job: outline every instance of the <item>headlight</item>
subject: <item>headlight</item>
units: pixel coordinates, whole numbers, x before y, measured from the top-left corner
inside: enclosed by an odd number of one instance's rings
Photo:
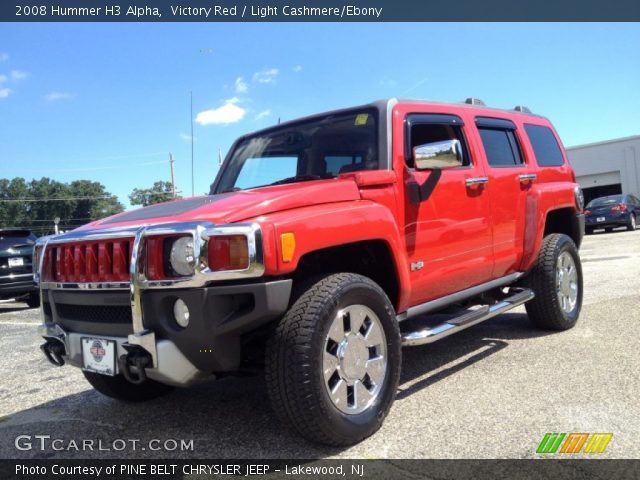
[[[171,247],[169,258],[171,267],[176,274],[183,276],[189,276],[194,275],[196,261],[194,253],[193,237],[181,237],[174,241]]]

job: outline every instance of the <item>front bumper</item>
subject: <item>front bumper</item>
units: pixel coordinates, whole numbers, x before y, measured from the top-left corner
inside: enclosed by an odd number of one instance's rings
[[[215,373],[235,371],[240,364],[242,335],[255,329],[284,314],[288,306],[292,284],[292,279],[274,281],[176,290],[148,290],[141,297],[145,322],[152,341],[142,346],[154,357],[153,366],[145,370],[149,378],[172,385],[185,386]],[[41,336],[63,342],[65,349],[64,360],[71,365],[83,368],[81,338],[89,336],[115,341],[117,345],[117,357],[127,354],[126,346],[131,344],[132,324],[124,315],[114,313],[128,298],[128,292],[94,292],[43,290],[43,309],[45,322],[40,327]],[[190,322],[186,328],[179,327],[173,318],[173,305],[179,297],[186,303],[190,312]],[[99,321],[109,315],[120,322]]]
[[[199,378],[214,373],[235,371],[240,364],[242,335],[282,315],[288,307],[292,283],[291,279],[266,281],[261,277],[264,272],[261,229],[258,224],[213,225],[205,222],[187,222],[127,229],[120,228],[70,233],[41,240],[36,246],[38,265],[36,280],[40,286],[42,306],[43,335],[48,341],[43,347],[45,354],[55,353],[54,357],[82,368],[81,335],[117,341],[119,368],[129,380],[127,362],[143,358],[144,371],[150,378],[176,385],[186,385]],[[130,274],[129,282],[75,283],[60,283],[43,274],[43,266],[48,246],[99,240],[133,238],[127,270]],[[149,280],[146,276],[146,248],[149,237],[175,234],[192,235],[197,268],[193,276],[174,280]],[[231,235],[246,235],[249,249],[249,265],[245,270],[215,271],[209,269],[207,261],[208,242],[212,236]],[[187,304],[190,314],[189,325],[183,329],[173,318],[174,303],[180,298]],[[83,257],[76,246],[75,259]],[[136,363],[136,368],[139,372],[141,363]]]

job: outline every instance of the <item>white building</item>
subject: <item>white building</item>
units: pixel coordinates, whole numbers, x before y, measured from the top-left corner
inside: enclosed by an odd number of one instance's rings
[[[586,202],[594,198],[603,196],[623,193],[636,195],[640,194],[640,135],[571,147],[566,149],[569,161],[575,171],[578,181],[584,192]]]

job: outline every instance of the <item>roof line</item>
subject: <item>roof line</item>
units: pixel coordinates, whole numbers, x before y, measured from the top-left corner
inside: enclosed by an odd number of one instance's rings
[[[612,143],[616,143],[638,139],[640,139],[640,135],[633,135],[631,136],[623,137],[619,138],[600,141],[584,144],[568,147],[564,150],[572,150],[590,147],[608,144]]]

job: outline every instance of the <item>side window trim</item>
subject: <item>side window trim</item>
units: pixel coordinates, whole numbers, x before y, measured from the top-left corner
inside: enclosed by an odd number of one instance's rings
[[[475,118],[475,123],[478,128],[485,128],[505,130],[511,130],[515,131],[517,128],[516,124],[510,120],[501,118],[487,117],[479,116]]]
[[[522,153],[522,150],[516,137],[515,130],[508,130],[507,134],[514,158],[518,161],[514,166],[518,167],[525,166],[525,164]]]

